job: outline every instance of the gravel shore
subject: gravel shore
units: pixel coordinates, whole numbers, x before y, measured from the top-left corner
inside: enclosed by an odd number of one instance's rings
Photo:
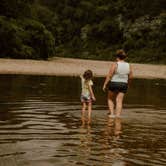
[[[15,74],[36,75],[45,75],[66,76],[77,76],[81,74],[87,69],[91,69],[96,77],[105,77],[109,70],[110,66],[112,62],[108,61],[85,60],[80,59],[64,58],[55,58],[48,61],[34,60],[26,60],[6,59],[0,59],[0,74]],[[134,73],[134,77],[137,78],[155,78],[166,79],[166,65],[159,65],[139,64],[133,63],[132,65]]]

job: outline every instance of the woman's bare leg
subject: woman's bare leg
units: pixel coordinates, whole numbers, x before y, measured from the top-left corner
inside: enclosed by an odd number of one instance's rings
[[[124,93],[119,92],[116,97],[116,116],[120,116],[121,115],[123,103]]]
[[[113,100],[115,96],[115,93],[111,91],[108,91],[108,96],[107,100],[109,109],[109,113],[112,115],[114,115],[114,105]]]

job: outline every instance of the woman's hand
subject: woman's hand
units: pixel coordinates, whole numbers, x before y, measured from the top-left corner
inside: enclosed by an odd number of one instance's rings
[[[117,64],[115,63],[113,63],[110,68],[109,73],[107,74],[102,90],[103,88],[104,93],[106,91],[106,87],[108,83],[110,80],[110,79],[113,75],[116,69]]]
[[[106,85],[103,85],[103,88],[102,88],[105,93],[106,90]]]

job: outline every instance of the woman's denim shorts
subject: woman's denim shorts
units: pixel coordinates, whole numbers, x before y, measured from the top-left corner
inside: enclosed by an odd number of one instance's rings
[[[123,82],[110,82],[109,85],[109,90],[113,92],[119,92],[126,93],[128,88],[128,84]]]

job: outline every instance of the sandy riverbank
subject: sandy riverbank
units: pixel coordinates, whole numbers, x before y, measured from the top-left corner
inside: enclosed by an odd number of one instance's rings
[[[96,77],[101,77],[105,76],[109,69],[111,62],[109,61],[104,61],[84,60],[80,59],[64,58],[55,58],[53,59],[48,61],[26,60],[4,59],[0,59],[0,74],[17,74],[38,75],[46,75],[67,76],[77,76],[84,72],[84,70],[89,69],[91,69],[94,73]],[[166,79],[166,65],[157,65],[137,64],[132,64],[134,72],[134,77],[137,78],[157,78]]]

